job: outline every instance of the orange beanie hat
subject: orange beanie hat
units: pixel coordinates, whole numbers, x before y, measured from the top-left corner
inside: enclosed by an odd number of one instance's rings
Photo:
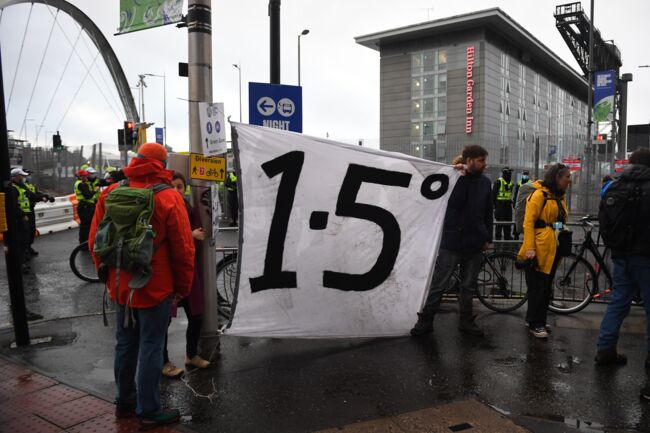
[[[157,143],[145,143],[139,147],[137,157],[140,158],[152,159],[160,161],[166,164],[167,158],[167,152],[164,146]]]

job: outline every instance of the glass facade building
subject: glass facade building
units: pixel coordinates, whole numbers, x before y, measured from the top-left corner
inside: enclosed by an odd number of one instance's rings
[[[356,42],[380,52],[380,148],[450,164],[466,144],[480,144],[489,151],[489,176],[496,178],[502,167],[508,166],[519,173],[525,169],[542,174],[545,165],[581,156],[587,143],[587,83],[584,78],[500,9],[496,8],[357,37]],[[574,172],[574,184],[580,183],[580,170]]]

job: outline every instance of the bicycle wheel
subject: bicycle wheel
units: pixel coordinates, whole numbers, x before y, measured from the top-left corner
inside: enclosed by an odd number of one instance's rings
[[[88,249],[88,243],[84,242],[75,247],[70,256],[70,266],[73,273],[79,278],[88,282],[100,282],[90,253]]]
[[[227,255],[217,263],[216,274],[217,295],[218,303],[218,315],[226,320],[230,319],[231,314],[232,304],[235,298],[236,290],[237,268],[237,253],[233,253],[228,255]]]
[[[523,305],[527,299],[527,289],[524,272],[515,267],[517,257],[514,253],[506,252],[495,252],[486,256],[479,273],[477,295],[480,302],[488,308],[494,311],[503,313],[513,311]]]
[[[596,274],[593,268],[585,258],[572,254],[561,261],[553,279],[551,290],[551,298],[549,310],[560,314],[569,314],[577,312],[585,308],[591,301],[594,294],[598,293],[598,282]]]

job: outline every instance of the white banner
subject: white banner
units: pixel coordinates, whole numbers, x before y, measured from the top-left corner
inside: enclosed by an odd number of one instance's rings
[[[459,175],[449,166],[400,154],[363,148],[278,130],[235,123],[232,128],[240,170],[238,174],[242,194],[240,227],[244,236],[239,257],[239,287],[231,323],[226,333],[236,335],[278,337],[365,337],[406,335],[416,319],[427,289],[440,240],[448,198]]]
[[[224,103],[215,103],[199,102],[199,113],[201,128],[201,135],[203,154],[206,157],[220,155],[227,152],[224,118]]]

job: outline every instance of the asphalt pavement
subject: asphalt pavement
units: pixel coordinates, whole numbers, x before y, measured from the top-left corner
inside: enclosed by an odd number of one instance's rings
[[[163,404],[180,407],[183,417],[180,427],[199,432],[255,432],[284,433],[320,431],[404,431],[621,432],[650,432],[650,403],[639,399],[639,392],[645,381],[645,319],[641,308],[635,307],[625,324],[618,348],[629,356],[628,366],[613,368],[597,368],[593,364],[597,331],[604,306],[595,304],[573,316],[550,316],[553,333],[547,342],[532,338],[524,326],[525,307],[511,314],[495,314],[476,304],[479,325],[487,332],[486,338],[466,337],[456,329],[458,317],[454,302],[445,302],[435,321],[434,334],[419,338],[345,339],[334,340],[278,339],[211,336],[202,340],[202,354],[215,362],[210,369],[185,371],[184,380],[162,380]],[[113,315],[109,315],[110,327],[104,327],[100,318],[102,285],[82,283],[69,270],[68,255],[76,243],[76,230],[39,237],[34,247],[42,253],[34,261],[34,275],[25,276],[28,309],[44,315],[46,319],[30,324],[31,339],[43,337],[46,342],[23,348],[11,348],[12,336],[5,265],[0,264],[0,334],[0,352],[10,360],[54,380],[110,402],[114,395],[112,364],[115,325]],[[181,315],[170,327],[170,356],[178,364],[183,364],[185,318]]]

